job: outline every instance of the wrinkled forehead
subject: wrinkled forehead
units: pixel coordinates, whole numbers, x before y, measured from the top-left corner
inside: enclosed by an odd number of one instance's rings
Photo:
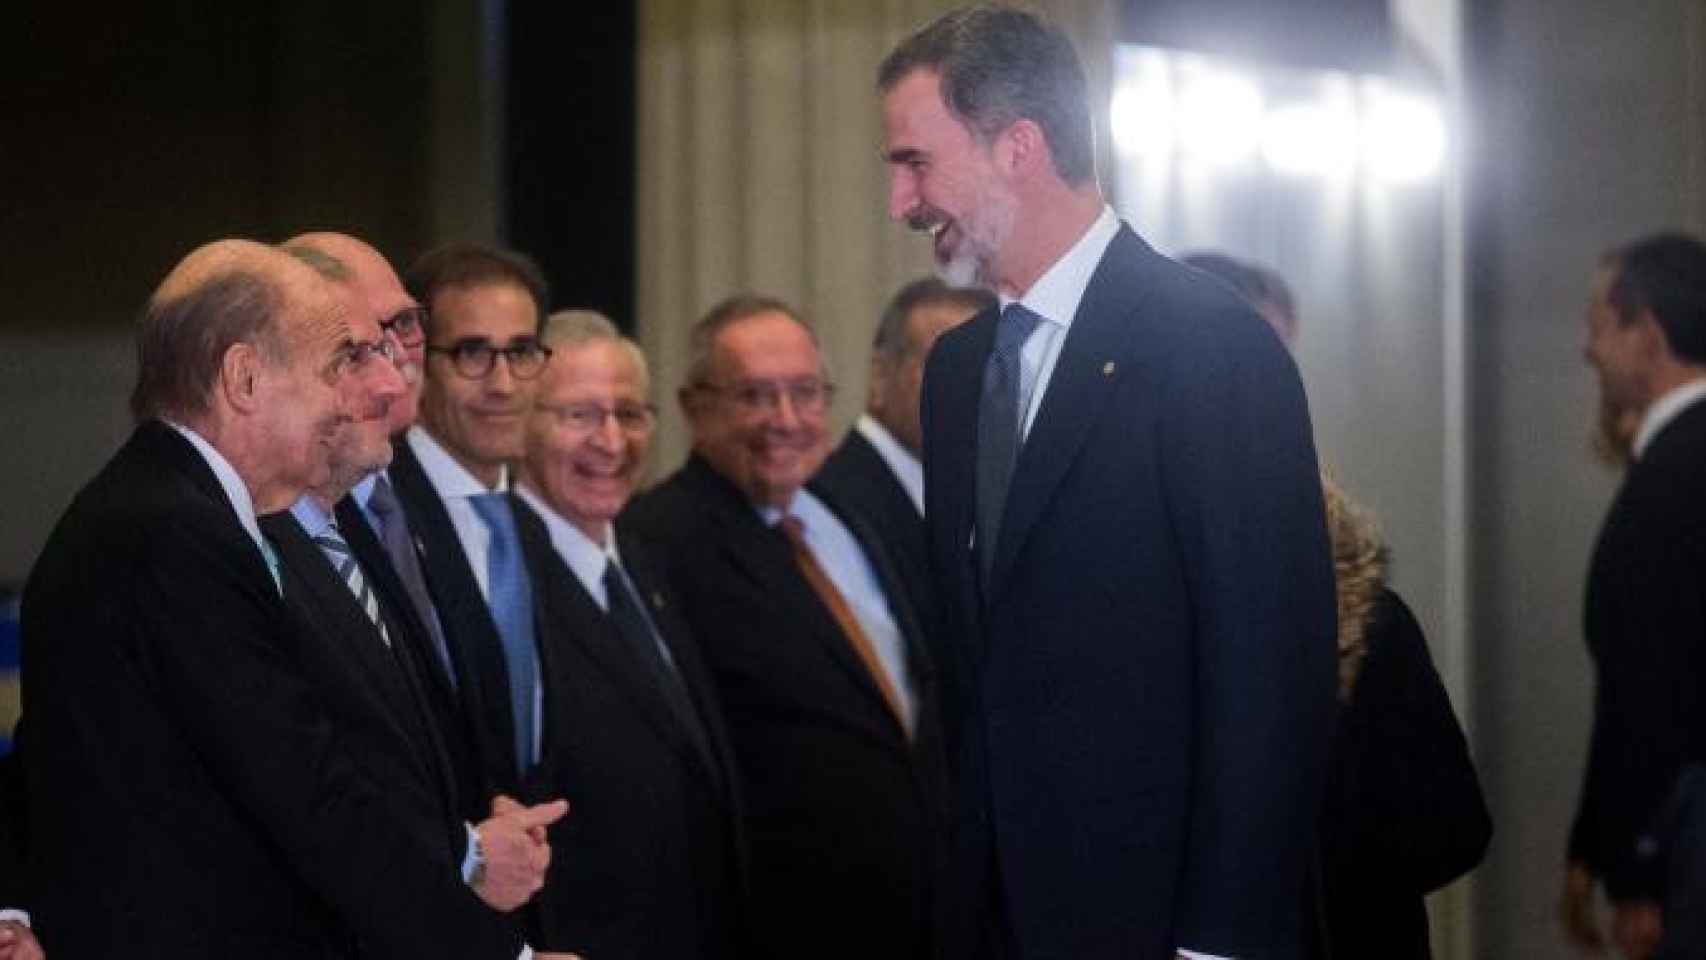
[[[822,366],[819,348],[811,332],[797,320],[780,311],[766,311],[734,321],[719,333],[713,344],[712,360],[721,374],[746,379],[789,379],[818,374]]]

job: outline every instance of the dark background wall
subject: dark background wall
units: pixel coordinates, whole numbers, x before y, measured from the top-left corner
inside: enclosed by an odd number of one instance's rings
[[[504,242],[538,255],[562,304],[599,307],[628,323],[633,303],[634,12],[630,4],[503,3],[498,0],[302,0],[288,4],[179,0],[144,4],[22,4],[0,39],[0,186],[0,452],[0,584],[21,582],[61,508],[129,430],[124,401],[133,377],[128,324],[154,285],[183,253],[223,235],[277,241],[307,229],[340,229],[370,240],[400,267],[430,246],[453,238]]]

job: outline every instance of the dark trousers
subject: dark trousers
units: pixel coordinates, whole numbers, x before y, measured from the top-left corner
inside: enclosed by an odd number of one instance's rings
[[[1665,810],[1663,830],[1667,865],[1666,890],[1663,906],[1663,936],[1652,960],[1703,960],[1706,956],[1706,767],[1695,764],[1684,768]]]

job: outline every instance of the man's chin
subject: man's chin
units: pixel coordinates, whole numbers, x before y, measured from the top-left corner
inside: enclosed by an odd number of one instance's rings
[[[960,253],[943,260],[938,260],[936,266],[936,275],[947,285],[960,288],[980,286],[981,282],[981,266],[974,257]]]

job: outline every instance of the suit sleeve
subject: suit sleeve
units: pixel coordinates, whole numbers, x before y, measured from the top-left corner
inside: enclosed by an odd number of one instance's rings
[[[1194,748],[1186,855],[1177,910],[1177,946],[1237,958],[1269,954],[1276,944],[1296,943],[1302,882],[1313,840],[1334,706],[1335,657],[1332,571],[1316,460],[1301,382],[1288,355],[1253,315],[1228,309],[1183,320],[1182,346],[1170,351],[1163,397],[1161,448],[1164,490],[1190,596],[1195,663],[1192,696]]]
[[[270,584],[242,574],[251,564],[233,562],[231,539],[186,523],[154,539],[153,557],[135,582],[136,616],[151,634],[147,644],[164,701],[211,773],[238,806],[251,814],[304,881],[319,893],[371,954],[383,956],[428,955],[513,957],[521,944],[503,918],[488,909],[464,886],[454,867],[406,828],[388,804],[385,784],[374,783],[338,736],[334,723],[293,654],[295,621],[282,615]]]
[[[1699,688],[1706,665],[1700,638],[1706,637],[1706,591],[1698,579],[1702,531],[1682,519],[1688,511],[1667,509],[1668,499],[1638,488],[1632,491],[1611,556],[1596,559],[1594,589],[1609,594],[1603,601],[1608,613],[1595,621],[1597,679],[1593,728],[1582,802],[1572,834],[1571,856],[1587,863],[1614,900],[1658,899],[1663,886],[1662,862],[1650,829],[1685,762],[1698,757],[1697,733],[1706,723],[1706,694]]]

